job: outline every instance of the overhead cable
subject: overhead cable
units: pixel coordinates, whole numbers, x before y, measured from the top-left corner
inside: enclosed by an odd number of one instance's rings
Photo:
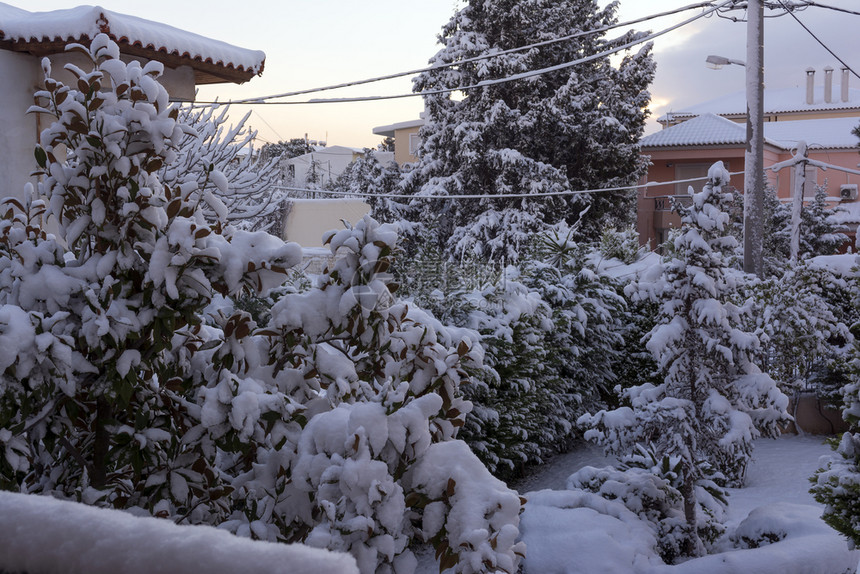
[[[856,77],[860,79],[860,75],[831,49],[815,34],[791,11],[786,7],[782,0],[777,0],[799,25],[829,53],[835,58]]]
[[[727,5],[731,4],[734,0],[724,0],[724,1],[697,15],[660,31],[643,36],[619,46],[590,56],[548,67],[530,71],[492,80],[485,80],[472,85],[460,86],[393,95],[314,99],[302,101],[279,102],[265,101],[269,98],[260,98],[222,102],[217,101],[197,102],[191,106],[222,104],[226,105],[235,104],[264,105],[297,105],[331,103],[345,103],[399,99],[413,97],[444,94],[459,91],[466,91],[525,79],[561,70],[606,57],[625,50],[635,45],[644,43],[682,27],[708,15]]]
[[[526,45],[511,49],[478,56],[450,63],[442,64],[401,72],[366,79],[347,82],[315,88],[305,89],[267,96],[254,98],[248,98],[227,102],[234,104],[253,104],[262,103],[266,100],[283,98],[368,84],[408,76],[413,76],[421,73],[438,70],[527,50],[538,47],[564,42],[581,37],[605,32],[614,29],[637,24],[658,18],[677,14],[685,11],[712,6],[713,1],[694,4],[621,23],[617,23],[592,30],[583,31],[566,36]]]
[[[365,197],[395,199],[434,200],[496,199],[529,198],[567,196],[615,191],[625,191],[635,189],[696,182],[706,180],[707,177],[694,178],[661,182],[651,182],[617,187],[581,190],[567,190],[555,192],[522,193],[516,194],[479,194],[445,195],[388,194],[376,194],[364,192],[345,192],[284,186],[274,186],[279,190],[345,197]],[[745,172],[729,172],[730,176],[740,175]]]
[[[808,6],[823,8],[854,15],[860,16],[860,12],[840,7],[830,5],[822,4],[818,2],[808,0],[804,2]]]

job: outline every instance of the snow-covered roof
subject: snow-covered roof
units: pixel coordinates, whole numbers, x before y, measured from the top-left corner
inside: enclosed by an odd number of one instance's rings
[[[677,124],[642,138],[640,143],[643,148],[661,147],[692,146],[744,145],[747,140],[745,124],[740,124],[712,113],[705,113],[689,120]],[[774,146],[778,144],[766,138],[767,142]]]
[[[806,103],[806,87],[795,87],[779,89],[765,89],[764,94],[764,110],[766,114],[819,111],[832,111],[856,109],[860,110],[860,89],[849,88],[848,102],[841,101],[841,89],[840,85],[833,85],[832,101],[828,103],[824,101],[824,86],[815,86],[813,104]],[[740,91],[682,109],[669,112],[657,120],[662,123],[670,121],[674,118],[681,118],[708,113],[724,115],[746,115],[746,95],[745,91]]]
[[[852,130],[860,123],[860,118],[830,118],[822,119],[770,122],[764,123],[764,133],[766,137],[778,143],[781,147],[789,149],[795,146],[797,142],[803,140],[812,148],[839,149],[855,149],[859,147],[858,137],[852,134]]]
[[[766,143],[786,150],[791,149],[801,140],[806,141],[809,146],[828,149],[853,149],[859,147],[857,137],[850,132],[858,123],[858,118],[831,118],[775,122],[765,122],[764,133]],[[733,145],[745,145],[747,140],[746,124],[738,123],[712,113],[705,113],[642,138],[640,144],[644,148]]]
[[[160,23],[107,10],[98,6],[84,6],[47,12],[31,12],[0,3],[0,48],[31,53],[38,56],[62,52],[66,43],[77,42],[86,44],[99,33],[105,33],[118,43],[123,53],[159,60],[172,67],[188,65],[194,68],[196,83],[244,82],[263,71],[265,55],[262,51],[246,49]]]
[[[376,135],[380,135],[386,137],[394,137],[396,130],[406,129],[423,126],[426,121],[422,118],[419,119],[406,121],[384,126],[380,126],[373,128],[372,133]]]

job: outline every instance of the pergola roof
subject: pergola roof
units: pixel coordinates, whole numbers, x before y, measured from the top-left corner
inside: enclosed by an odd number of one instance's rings
[[[68,43],[80,43],[86,45],[99,33],[105,33],[118,44],[123,54],[159,61],[172,68],[186,65],[194,69],[196,85],[227,82],[242,83],[263,72],[265,55],[262,51],[246,49],[157,22],[110,11],[98,6],[80,6],[75,8],[45,12],[31,12],[0,3],[0,49],[29,53],[36,56],[44,56],[63,52]]]

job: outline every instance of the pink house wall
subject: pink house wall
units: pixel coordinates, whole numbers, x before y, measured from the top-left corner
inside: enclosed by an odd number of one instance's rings
[[[638,201],[637,228],[642,246],[650,242],[651,248],[655,248],[660,238],[660,231],[680,225],[680,218],[672,212],[657,209],[658,205],[668,210],[668,200],[664,199],[675,194],[675,184],[644,186],[650,182],[667,182],[676,180],[676,166],[686,164],[710,164],[720,161],[727,162],[730,173],[741,172],[745,169],[743,146],[732,147],[643,149],[642,154],[650,156],[651,164],[646,176],[639,182],[641,186],[638,190]],[[768,167],[793,157],[791,153],[772,146],[766,146],[764,161],[768,181],[777,188],[777,196],[788,200],[792,195],[792,180],[791,171],[788,167],[777,174]],[[860,156],[856,150],[811,150],[809,154],[810,159],[858,171]],[[818,184],[824,184],[826,177],[828,196],[839,198],[841,184],[860,184],[860,175],[848,174],[834,170],[817,172]],[[731,177],[731,185],[743,191],[743,172]],[[700,190],[704,182],[694,182],[693,186],[696,191]]]

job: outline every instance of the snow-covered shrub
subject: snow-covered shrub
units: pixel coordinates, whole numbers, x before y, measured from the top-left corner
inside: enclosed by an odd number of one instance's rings
[[[812,388],[828,370],[844,368],[853,337],[847,326],[838,320],[826,298],[826,287],[835,279],[829,271],[801,262],[798,266],[785,272],[781,277],[771,277],[752,284],[749,288],[755,298],[756,311],[749,316],[750,329],[759,332],[762,343],[759,353],[759,366],[775,380],[787,395],[799,390]]]
[[[473,373],[477,382],[465,390],[474,405],[461,435],[495,474],[507,477],[521,472],[524,464],[541,463],[547,456],[566,449],[577,434],[572,422],[582,413],[603,406],[615,381],[614,362],[621,357],[622,319],[627,309],[612,280],[598,273],[589,263],[591,251],[571,241],[569,233],[555,232],[541,235],[535,260],[497,272],[493,265],[470,259],[455,265],[416,257],[402,274],[415,299],[448,322],[477,332],[485,351],[484,368]],[[427,263],[436,264],[435,282],[421,269]]]
[[[645,248],[639,244],[639,235],[635,225],[622,230],[612,229],[607,229],[602,233],[598,247],[599,252],[604,256],[608,258],[614,258],[626,263],[633,263],[641,257]]]
[[[481,463],[454,437],[470,408],[458,386],[469,381],[465,365],[481,365],[482,349],[462,331],[449,330],[426,313],[397,301],[387,270],[398,233],[368,218],[328,238],[333,252],[343,253],[312,289],[282,292],[262,327],[230,301],[244,293],[262,297],[286,281],[287,269],[301,261],[300,248],[265,233],[239,231],[226,224],[226,205],[192,174],[169,186],[160,179],[161,170],[179,157],[179,140],[194,131],[181,123],[158,80],[161,64],[122,63],[117,45],[99,34],[88,48],[75,46],[94,61],[92,73],[67,66],[79,79],[76,90],[47,77],[33,110],[59,118],[43,134],[35,154],[43,180],[27,205],[7,200],[0,222],[0,488],[134,510],[184,523],[208,524],[261,540],[299,542],[353,553],[362,572],[409,572],[413,570],[412,542],[433,542],[442,561],[455,572],[514,572],[524,549],[516,541],[520,497],[477,468]],[[227,176],[203,169],[220,190]],[[40,225],[43,218],[55,224],[57,238]],[[60,143],[67,149],[65,162],[54,153]]]
[[[732,197],[721,190],[729,178],[722,164],[711,167],[708,183],[701,193],[694,194],[691,207],[680,206],[683,228],[674,238],[674,250],[664,263],[663,275],[659,289],[648,286],[648,292],[657,294],[662,306],[657,324],[648,336],[647,347],[658,362],[665,381],[658,385],[647,384],[623,390],[626,407],[582,417],[579,424],[590,428],[585,435],[618,455],[628,453],[639,445],[651,446],[659,457],[667,456],[681,461],[681,481],[679,489],[683,497],[689,536],[682,550],[686,556],[704,552],[695,530],[697,522],[695,485],[703,476],[703,468],[711,467],[725,475],[730,484],[741,484],[752,449],[752,440],[759,435],[776,436],[780,424],[790,419],[785,411],[788,401],[770,377],[760,372],[752,360],[760,342],[756,335],[742,330],[744,310],[728,301],[734,287],[733,277],[727,272],[725,258],[736,245],[735,239],[727,234],[728,216],[723,210]],[[627,291],[635,291],[637,286],[631,283]]]
[[[687,528],[683,504],[684,500],[679,490],[682,475],[681,461],[667,456],[660,458],[652,451],[639,446],[634,454],[626,457],[620,469],[609,467],[602,468],[584,467],[568,478],[567,488],[585,490],[598,494],[608,500],[619,500],[626,508],[635,513],[653,529],[658,546],[655,550],[667,564],[672,564],[681,554]],[[719,477],[712,476],[698,481],[696,488],[697,520],[697,531],[700,538],[708,548],[726,531],[723,525],[726,492],[719,484]]]
[[[860,547],[860,433],[847,432],[842,435],[835,452],[826,462],[825,467],[819,470],[811,480],[813,484],[811,491],[817,501],[825,505],[823,520],[833,528],[847,537],[851,548]]]
[[[216,195],[227,207],[226,220],[244,229],[267,231],[278,234],[283,219],[285,192],[278,189],[280,174],[278,158],[263,159],[256,157],[252,144],[257,132],[245,127],[250,111],[234,126],[227,126],[229,106],[215,105],[201,106],[181,106],[177,121],[191,129],[180,138],[177,147],[177,159],[163,165],[159,172],[160,181],[172,187],[188,182],[196,182],[199,189]],[[204,205],[207,215],[214,216],[213,211]]]

